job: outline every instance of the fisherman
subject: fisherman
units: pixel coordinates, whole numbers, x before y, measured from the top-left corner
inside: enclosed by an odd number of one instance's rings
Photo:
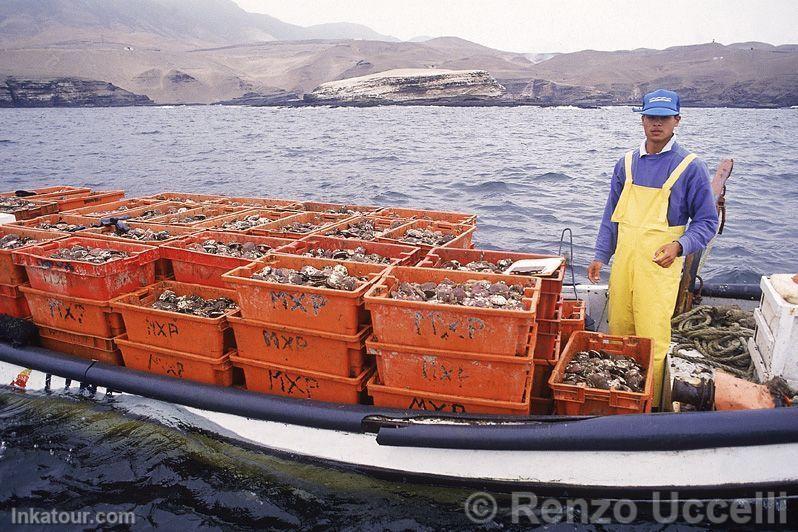
[[[659,407],[665,358],[671,339],[671,318],[674,311],[685,256],[705,248],[717,232],[718,218],[707,165],[674,141],[674,131],[680,121],[680,100],[676,92],[660,89],[643,96],[643,107],[633,111],[642,113],[642,125],[646,138],[637,149],[628,152],[615,165],[611,185],[595,247],[595,257],[588,270],[588,277],[593,284],[599,282],[601,268],[614,255],[609,281],[609,333],[615,335],[635,335],[654,339],[654,407]]]

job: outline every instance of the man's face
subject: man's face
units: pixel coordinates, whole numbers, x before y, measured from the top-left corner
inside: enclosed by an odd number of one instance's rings
[[[666,141],[672,136],[674,131],[680,120],[680,116],[657,116],[643,115],[642,119],[645,135],[648,140],[654,142],[661,142]]]

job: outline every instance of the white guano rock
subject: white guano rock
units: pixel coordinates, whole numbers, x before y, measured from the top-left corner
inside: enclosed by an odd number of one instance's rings
[[[484,70],[405,69],[396,69],[363,76],[323,83],[306,96],[306,101],[317,102],[356,102],[393,103],[445,99],[480,99],[501,97],[506,89]]]

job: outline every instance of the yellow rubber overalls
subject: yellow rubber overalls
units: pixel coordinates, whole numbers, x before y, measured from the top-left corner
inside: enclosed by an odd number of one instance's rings
[[[653,261],[655,252],[662,246],[676,240],[684,234],[686,226],[669,226],[667,216],[671,189],[695,156],[690,153],[673,171],[660,189],[635,185],[632,173],[632,151],[625,155],[625,183],[611,220],[618,223],[618,235],[614,261],[611,270],[609,284],[609,333],[615,335],[635,335],[654,339],[654,407],[659,406],[661,396],[664,361],[671,339],[671,319],[675,306],[684,261],[684,257],[678,257],[669,268],[663,268]]]

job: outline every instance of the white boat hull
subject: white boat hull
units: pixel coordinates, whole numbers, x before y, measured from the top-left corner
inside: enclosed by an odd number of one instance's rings
[[[757,486],[764,487],[798,485],[798,442],[776,444],[687,450],[637,451],[556,451],[452,449],[380,445],[374,433],[331,430],[249,418],[231,414],[172,404],[134,395],[113,393],[113,404],[124,412],[151,417],[168,423],[177,420],[227,439],[273,452],[364,470],[407,477],[422,477],[433,481],[496,484],[564,490],[627,490],[646,491],[670,489],[694,490],[745,489]],[[20,383],[28,375],[23,388],[28,392],[47,392],[55,395],[79,392],[79,383],[0,361],[0,383]],[[102,397],[107,391],[98,387],[92,395]]]

